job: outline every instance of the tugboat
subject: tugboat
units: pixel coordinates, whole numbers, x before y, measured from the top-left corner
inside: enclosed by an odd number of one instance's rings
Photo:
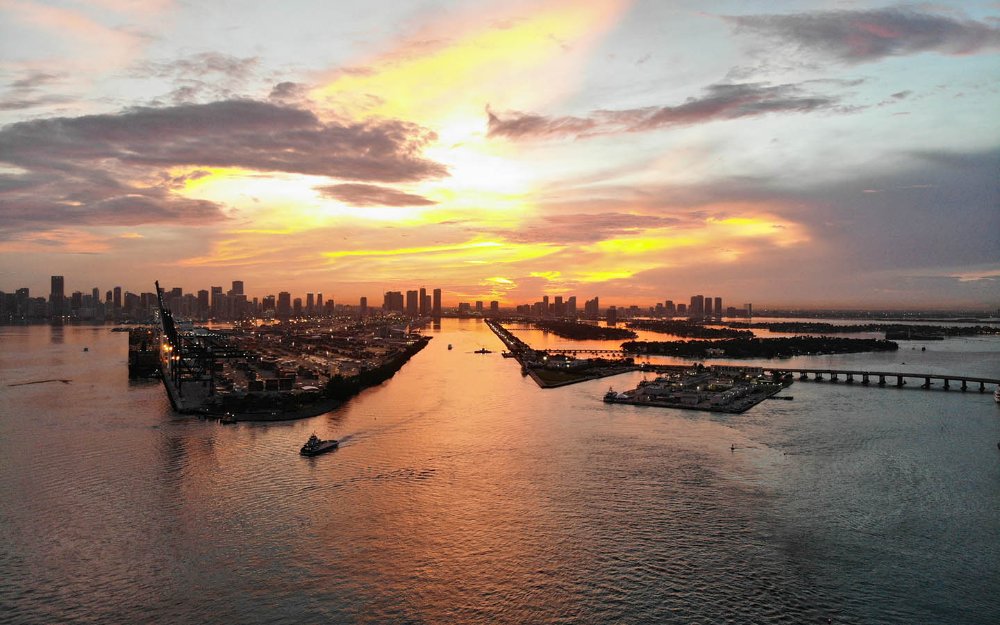
[[[604,402],[609,403],[613,403],[617,399],[618,395],[613,389],[614,388],[609,388],[603,399]]]
[[[339,445],[338,440],[320,440],[314,432],[300,450],[300,454],[304,456],[315,456],[337,449]]]

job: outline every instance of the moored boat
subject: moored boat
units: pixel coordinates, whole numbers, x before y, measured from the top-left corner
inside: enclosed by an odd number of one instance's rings
[[[336,439],[328,440],[320,440],[314,432],[300,450],[300,454],[304,456],[314,456],[331,451],[338,448],[339,443]]]
[[[1000,386],[999,386],[995,389],[994,394],[994,399],[996,403],[1000,404]]]

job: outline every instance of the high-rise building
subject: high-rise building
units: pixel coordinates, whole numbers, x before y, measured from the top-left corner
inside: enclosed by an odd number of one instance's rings
[[[714,306],[715,316],[721,318],[723,315],[723,305],[721,297],[714,297]]]
[[[563,296],[556,296],[554,303],[554,311],[555,315],[562,317],[565,313],[565,309],[563,300]]]
[[[672,300],[666,300],[664,308],[665,315],[669,317],[673,317],[677,312],[675,304]]]
[[[683,303],[679,303],[676,307],[676,312],[678,316],[683,316],[687,315],[688,311],[687,309],[687,305]]]
[[[610,306],[607,311],[606,316],[607,325],[615,325],[617,322],[617,308],[614,306]]]
[[[418,290],[408,290],[406,293],[406,313],[411,316],[417,316],[419,311],[418,296]]]
[[[713,300],[711,296],[704,296],[704,317],[708,318],[713,316]]]
[[[577,300],[576,296],[570,296],[566,302],[566,315],[568,316],[575,317],[577,312]]]
[[[51,276],[51,285],[50,298],[49,302],[52,316],[57,317],[64,315],[65,311],[64,301],[65,299],[64,280],[64,276]]]
[[[475,308],[477,312],[481,314],[482,313],[484,309],[484,305],[483,301],[476,301],[475,304]]]
[[[367,297],[361,297],[359,304],[359,313],[362,318],[366,317],[368,313],[368,302]]]
[[[293,302],[292,313],[294,317],[299,318],[303,316],[303,303],[302,298],[294,298]]]
[[[321,316],[324,315],[324,300],[322,292],[318,292],[316,298],[316,304],[315,302],[316,310],[316,314]]]
[[[276,318],[283,321],[289,319],[291,314],[291,296],[289,292],[281,291],[283,292],[279,292],[276,304]]]
[[[442,306],[442,292],[440,288],[435,288],[433,292],[432,315],[439,318],[441,316]]]
[[[418,303],[419,311],[420,316],[426,316],[428,313],[426,302],[427,298],[426,288],[422,286],[419,290],[419,299]]]
[[[232,283],[232,294],[237,295],[244,295],[244,282],[240,280],[233,280]]]
[[[402,292],[396,291],[388,291],[384,293],[383,309],[387,311],[391,311],[404,312],[404,297]]]
[[[198,317],[202,319],[207,318],[210,309],[209,306],[209,291],[202,289],[197,292],[197,299]]]
[[[315,311],[315,301],[313,293],[307,293],[305,307],[305,314],[308,316],[312,316]]]
[[[701,318],[704,314],[704,295],[695,295],[691,296],[690,303],[687,311],[690,318]]]

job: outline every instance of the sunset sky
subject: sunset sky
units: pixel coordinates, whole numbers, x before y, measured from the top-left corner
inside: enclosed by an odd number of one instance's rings
[[[67,290],[152,290],[152,280],[190,291],[243,279],[249,294],[318,291],[343,303],[419,286],[444,288],[446,304],[478,299],[527,304],[547,294],[642,305],[701,293],[755,306],[1000,307],[1000,3],[994,1],[905,4],[866,2],[539,1],[206,2],[173,0],[0,1],[0,291],[30,286],[34,295],[47,295],[50,274],[65,274]]]

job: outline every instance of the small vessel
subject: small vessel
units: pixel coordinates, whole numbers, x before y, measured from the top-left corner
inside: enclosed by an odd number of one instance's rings
[[[89,351],[89,347],[84,347],[83,350],[84,352],[88,352]]]
[[[1000,386],[999,386],[995,389],[994,394],[994,399],[996,403],[1000,404]]]
[[[610,388],[607,392],[604,397],[604,401],[609,403],[614,401],[617,397],[617,393],[612,389],[614,388]]]
[[[492,351],[484,347],[476,351],[473,353],[482,354],[487,354],[492,353]]]
[[[453,345],[449,343],[447,347],[448,350],[452,350],[453,349]]]
[[[220,419],[220,424],[233,424],[237,423],[237,420],[235,414],[231,412],[226,412]]]
[[[304,456],[314,456],[334,450],[338,448],[339,443],[336,439],[328,440],[320,440],[314,432],[300,450],[300,454]]]

